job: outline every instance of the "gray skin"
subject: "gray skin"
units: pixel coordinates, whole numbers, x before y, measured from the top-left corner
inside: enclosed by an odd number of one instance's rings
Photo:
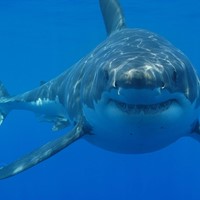
[[[35,89],[16,96],[10,96],[2,84],[0,86],[0,122],[2,123],[8,113],[13,109],[26,109],[34,112],[46,121],[53,123],[53,130],[59,130],[69,125],[73,128],[68,133],[57,139],[48,143],[43,146],[8,165],[0,168],[0,179],[6,178],[19,173],[50,157],[81,137],[94,144],[108,150],[123,153],[145,153],[158,150],[167,146],[183,136],[188,136],[199,137],[193,132],[198,130],[199,124],[198,120],[199,110],[199,79],[194,69],[189,61],[183,53],[166,40],[156,34],[146,30],[126,28],[124,17],[120,6],[118,0],[99,0],[100,6],[108,35],[107,39],[98,46],[89,54],[59,76]]]

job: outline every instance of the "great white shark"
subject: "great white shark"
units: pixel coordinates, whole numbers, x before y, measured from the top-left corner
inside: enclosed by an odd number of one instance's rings
[[[90,53],[57,77],[32,90],[16,96],[10,96],[2,83],[0,85],[0,122],[2,123],[10,111],[14,109],[24,109],[32,111],[44,118],[47,121],[53,123],[53,130],[59,130],[71,125],[71,130],[61,137],[42,146],[36,150],[9,164],[0,168],[0,180],[19,173],[52,156],[72,143],[81,137],[93,144],[105,149],[116,152],[137,154],[155,151],[163,148],[174,142],[178,139],[184,136],[198,137],[199,124],[200,98],[199,79],[195,70],[186,56],[169,42],[155,33],[141,29],[133,29],[127,28],[122,10],[117,0],[99,0],[99,2],[108,36],[106,40],[99,45]]]

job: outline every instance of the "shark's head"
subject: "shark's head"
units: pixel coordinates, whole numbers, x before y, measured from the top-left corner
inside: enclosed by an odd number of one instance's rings
[[[168,42],[155,34],[144,30],[136,29],[123,29],[110,37],[101,45],[87,58],[86,62],[91,62],[91,66],[83,80],[86,87],[82,88],[83,110],[87,120],[92,126],[94,130],[94,136],[88,137],[88,140],[107,149],[115,151],[139,153],[153,151],[161,148],[171,143],[180,137],[191,132],[197,117],[199,102],[199,82],[195,72],[187,58],[177,49]]]

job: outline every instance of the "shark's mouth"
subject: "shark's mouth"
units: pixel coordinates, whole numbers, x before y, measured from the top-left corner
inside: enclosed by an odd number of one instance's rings
[[[117,100],[110,99],[109,102],[110,103],[116,105],[117,108],[124,112],[128,114],[138,114],[142,113],[147,114],[154,114],[158,113],[163,112],[169,109],[172,105],[177,104],[178,104],[177,100],[173,99],[169,100],[154,104],[129,104],[122,102],[121,102]]]

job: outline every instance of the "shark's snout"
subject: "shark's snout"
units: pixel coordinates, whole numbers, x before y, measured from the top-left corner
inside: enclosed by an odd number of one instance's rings
[[[122,88],[143,89],[147,89],[164,88],[165,86],[165,81],[160,73],[157,72],[152,70],[148,72],[146,71],[132,69],[128,71],[123,73],[119,73],[119,74],[116,80],[115,85],[117,87]]]

